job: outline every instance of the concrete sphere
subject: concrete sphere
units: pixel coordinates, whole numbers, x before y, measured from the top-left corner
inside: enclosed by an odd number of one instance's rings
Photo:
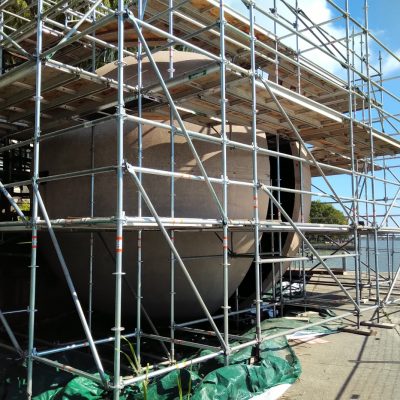
[[[93,144],[95,168],[116,164],[117,129],[114,120],[92,128],[83,128],[44,142],[41,146],[41,157],[40,168],[43,174],[54,175],[91,168],[92,159],[91,150]],[[183,231],[176,231],[175,244],[188,270],[211,313],[218,311],[223,301],[222,232],[198,231]],[[142,235],[142,289],[143,304],[150,317],[160,321],[169,319],[170,303],[170,250],[160,231],[144,231]],[[115,280],[113,274],[115,267],[115,231],[94,231],[93,286],[93,311],[112,314],[114,307]],[[41,191],[50,218],[86,217],[90,215],[90,176],[49,182],[41,186]],[[57,235],[80,299],[87,304],[89,289],[90,232],[61,232]],[[220,218],[219,212],[209,191],[204,182],[179,178],[175,180],[175,218]],[[124,236],[123,268],[124,276],[122,304],[124,318],[134,318],[136,311],[137,269],[137,233],[127,227]],[[144,124],[143,129],[143,167],[165,170],[171,170],[170,153],[170,131]],[[107,217],[116,215],[117,193],[116,172],[97,174],[94,180],[94,217]],[[180,267],[175,265],[175,318],[177,322],[199,317],[204,315]],[[143,185],[160,216],[171,217],[170,178],[143,173]],[[252,187],[228,184],[228,215],[230,219],[252,220],[253,216],[253,198]],[[252,182],[252,152],[229,147],[227,154],[227,173],[230,180]],[[195,146],[209,177],[221,178],[222,154],[220,145],[194,140]],[[175,172],[201,175],[186,140],[181,136],[175,136]],[[132,122],[124,122],[124,158],[133,165],[138,165],[138,126]],[[252,262],[251,258],[234,257],[230,259],[229,278],[229,295],[233,294],[248,272]],[[254,236],[251,231],[235,232],[230,233],[229,248],[237,254],[253,253],[254,249]],[[127,217],[138,216],[138,189],[126,173],[124,179],[124,210]],[[176,75],[210,62],[202,56],[186,52],[175,54]],[[250,128],[228,125],[228,134],[230,139],[251,145],[252,141]],[[260,182],[270,184],[270,165],[268,156],[259,154],[257,161]],[[44,255],[46,262],[61,274],[61,269],[47,234],[42,234],[39,240],[50,249]],[[220,138],[219,126],[209,127],[185,123],[186,129]],[[128,58],[125,76],[128,83],[135,84],[136,62]],[[153,83],[155,79],[148,61],[143,59],[144,86]],[[266,218],[269,204],[267,196],[260,191],[259,204],[260,218]],[[167,77],[167,52],[156,53],[156,60],[163,75]],[[102,75],[115,76],[115,65],[108,65],[97,71]],[[267,148],[266,133],[258,132],[258,145]],[[218,196],[222,203],[222,185],[212,184]],[[292,238],[288,238],[287,248],[298,249]],[[142,216],[151,216],[147,208],[143,203]]]

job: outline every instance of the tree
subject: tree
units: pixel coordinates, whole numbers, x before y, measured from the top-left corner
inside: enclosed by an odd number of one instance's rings
[[[318,224],[332,224],[345,225],[348,223],[347,219],[344,214],[329,203],[324,203],[320,201],[311,201],[310,218],[310,222]],[[309,234],[308,239],[315,243],[320,243],[325,241],[326,239],[325,235],[317,234]],[[328,234],[331,239],[341,240],[348,237],[348,234]]]
[[[343,213],[328,203],[324,203],[320,201],[311,201],[310,218],[310,223],[327,224],[335,224],[344,225],[348,224],[347,219]]]

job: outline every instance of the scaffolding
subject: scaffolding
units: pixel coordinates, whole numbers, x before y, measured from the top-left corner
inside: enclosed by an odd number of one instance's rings
[[[394,254],[400,227],[398,218],[400,181],[396,173],[400,142],[397,138],[400,116],[392,111],[400,99],[389,87],[396,77],[384,77],[384,61],[400,62],[400,58],[372,33],[368,24],[368,1],[364,1],[364,24],[352,16],[348,0],[339,5],[333,0],[320,1],[330,10],[331,19],[318,22],[299,7],[298,0],[241,1],[241,12],[230,8],[224,0],[118,0],[116,10],[102,0],[35,0],[22,10],[14,0],[3,0],[0,5],[0,172],[1,208],[7,209],[0,218],[0,232],[31,232],[30,290],[29,301],[26,311],[29,323],[26,349],[11,328],[12,310],[0,310],[0,320],[13,348],[27,360],[27,398],[32,397],[34,363],[40,363],[91,379],[109,389],[117,400],[126,386],[223,355],[228,363],[230,355],[247,346],[256,346],[272,337],[261,333],[262,314],[265,309],[281,310],[290,303],[308,308],[322,300],[306,294],[307,278],[316,267],[321,267],[347,299],[345,306],[323,303],[341,312],[328,321],[356,315],[359,328],[363,312],[374,309],[378,323],[382,309],[396,303],[396,285],[400,272]],[[113,336],[95,340],[92,331],[93,300],[89,277],[89,310],[83,311],[58,234],[64,231],[89,234],[90,257],[87,263],[91,272],[96,259],[95,232],[114,232],[117,240],[114,255],[115,298]],[[84,341],[53,348],[38,348],[35,339],[37,261],[39,232],[47,232],[54,247],[85,334]],[[90,129],[112,122],[115,128],[115,164],[96,167],[94,161],[95,147],[91,147],[91,168],[47,175],[40,173],[39,153],[47,140],[67,136],[79,129]],[[175,234],[212,231],[222,239],[219,260],[223,269],[222,314],[215,315],[207,306],[175,244]],[[169,336],[161,336],[142,304],[142,235],[149,231],[160,231],[169,247],[170,283]],[[89,215],[67,218],[48,214],[43,184],[86,177],[90,178]],[[129,231],[137,232],[136,330],[122,335],[123,237]],[[169,361],[135,377],[121,374],[121,336],[134,339],[136,355],[140,361],[142,337],[161,342]],[[207,189],[219,216],[214,218],[181,217],[175,213],[176,180],[196,181]],[[254,305],[240,306],[238,290],[233,311],[229,287],[230,261],[237,256],[247,257],[253,271]],[[204,319],[177,322],[175,316],[175,270],[181,270],[204,312]],[[143,136],[144,126],[162,129],[169,138],[170,152],[159,156],[169,160],[169,170],[144,166]],[[115,210],[112,215],[95,216],[94,195],[97,175],[115,174]],[[334,204],[345,214],[348,224],[309,223],[306,207],[310,197]],[[149,174],[169,181],[169,216],[160,215],[143,182]],[[66,366],[50,358],[53,354],[89,347],[98,373],[94,375],[75,366]],[[228,190],[236,186],[250,189],[253,214],[251,219],[231,219]],[[254,309],[256,337],[233,347],[232,320]],[[252,156],[251,179],[241,180],[228,176],[229,149],[236,149]],[[209,61],[207,65],[179,75],[174,68],[174,54],[178,49],[199,54]],[[174,142],[183,137],[200,172],[194,173],[176,171]],[[221,168],[218,176],[210,176],[197,150],[197,143],[209,143],[221,152]],[[137,123],[138,146],[135,164],[124,158],[124,124]],[[250,254],[235,255],[230,238],[233,232],[251,232],[255,245]],[[286,268],[291,276],[298,269],[304,296],[300,298],[283,297],[283,282]],[[123,177],[129,177],[138,193],[136,215],[125,215],[124,192],[128,183]],[[300,183],[295,187],[282,186],[282,165],[287,161],[296,165]],[[177,359],[175,347],[179,345],[212,350],[208,355],[186,360]],[[344,263],[349,259],[354,267],[354,279],[340,279],[328,261],[337,259]],[[272,182],[259,179],[258,159],[267,155],[276,172]],[[113,368],[110,379],[98,349],[104,343],[113,343]],[[179,338],[181,332],[217,337],[218,347]],[[300,215],[296,220],[282,203],[285,193],[298,196]],[[324,235],[332,244],[332,254],[324,255],[310,239],[310,234]],[[133,57],[137,64],[137,84],[130,84],[124,73],[127,57]],[[283,248],[283,234],[290,234],[300,239],[296,254],[287,255]],[[231,124],[249,127],[247,140],[232,140],[229,129]],[[169,51],[168,78],[162,75],[155,56],[161,51]],[[97,68],[114,60],[117,74],[114,78],[100,75]],[[156,84],[144,86],[143,58],[156,78]],[[189,130],[190,123],[217,129],[217,136]],[[263,280],[268,273],[273,282],[271,299],[265,299]],[[259,214],[259,197],[267,196],[270,204],[267,217]],[[344,193],[338,176],[346,176],[350,194]],[[309,168],[314,181],[308,188],[303,168]],[[258,144],[260,130],[265,132],[269,147]],[[29,192],[31,197],[28,214],[21,205]],[[208,322],[212,331],[192,328],[202,322]],[[142,331],[142,318],[148,321],[153,333]],[[288,143],[295,144],[297,153],[281,150]],[[338,242],[334,235],[347,235],[346,243]],[[374,302],[362,305],[366,293]],[[338,27],[339,37],[334,37],[332,27]],[[269,241],[268,250],[262,247],[262,240]],[[308,269],[309,261],[318,262]],[[379,269],[386,262],[387,271]]]

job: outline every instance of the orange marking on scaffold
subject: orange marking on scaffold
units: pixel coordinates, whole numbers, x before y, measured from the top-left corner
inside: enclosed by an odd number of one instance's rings
[[[123,237],[121,236],[117,236],[116,239],[116,253],[122,253],[123,249],[122,243],[123,239]]]
[[[253,208],[256,209],[258,208],[258,196],[253,196]]]

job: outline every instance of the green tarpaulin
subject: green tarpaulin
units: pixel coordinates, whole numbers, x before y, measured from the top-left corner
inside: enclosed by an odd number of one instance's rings
[[[159,400],[189,399],[196,400],[222,400],[229,399],[246,400],[264,392],[274,386],[285,383],[291,384],[297,380],[301,372],[300,362],[288,344],[285,337],[280,337],[261,343],[258,358],[255,358],[255,347],[249,347],[232,354],[229,359],[229,365],[225,365],[225,358],[221,356],[202,364],[194,365],[190,368],[173,371],[160,378],[125,388],[121,399],[128,400],[140,400],[144,399]],[[109,398],[110,394],[105,391],[97,384],[87,379],[80,377],[75,377],[67,385],[47,391],[35,397],[34,400],[86,399],[93,400]],[[277,327],[276,320],[266,320],[262,324],[263,335],[272,335],[282,329],[293,327],[293,322],[284,321],[283,326]],[[254,339],[254,328],[243,336]],[[195,355],[195,357],[208,354],[208,350],[204,350]]]

